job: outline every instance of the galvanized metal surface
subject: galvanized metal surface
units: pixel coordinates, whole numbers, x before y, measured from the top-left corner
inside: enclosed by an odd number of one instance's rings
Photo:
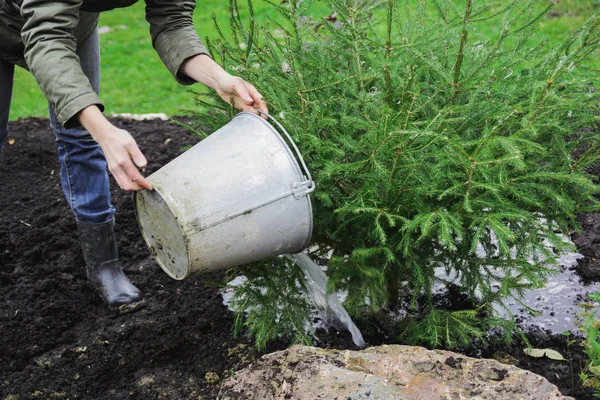
[[[155,190],[135,193],[135,205],[138,222],[145,240],[161,267],[173,278],[182,279],[194,275],[226,268],[283,254],[299,252],[308,245],[312,232],[312,210],[308,193],[298,196],[298,186],[312,192],[315,184],[304,175],[293,153],[273,126],[255,114],[241,112],[232,121],[186,152],[148,177]]]

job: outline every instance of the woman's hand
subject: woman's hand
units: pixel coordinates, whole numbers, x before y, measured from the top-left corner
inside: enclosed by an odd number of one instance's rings
[[[256,113],[255,107],[263,111],[268,113],[268,108],[263,98],[253,85],[239,78],[226,73],[225,75],[221,76],[217,82],[217,86],[214,88],[220,97],[225,101],[233,105],[237,109],[244,111]]]
[[[183,63],[180,69],[180,72],[199,82],[214,89],[222,99],[228,103],[232,103],[235,108],[244,111],[257,113],[254,107],[268,113],[267,105],[262,96],[253,85],[237,77],[231,75],[224,70],[207,55],[202,54],[190,58]]]
[[[143,177],[138,169],[146,166],[147,162],[132,136],[127,131],[118,128],[113,125],[106,119],[98,108],[94,105],[86,108],[80,112],[79,117],[81,124],[86,128],[101,147],[107,160],[109,170],[121,188],[130,191],[138,191],[144,189],[152,190],[151,184]]]
[[[150,183],[143,177],[138,169],[146,166],[147,162],[132,136],[126,131],[113,126],[108,131],[104,132],[101,138],[97,140],[102,148],[107,160],[109,170],[121,188],[130,191],[138,191],[144,189],[152,190]]]

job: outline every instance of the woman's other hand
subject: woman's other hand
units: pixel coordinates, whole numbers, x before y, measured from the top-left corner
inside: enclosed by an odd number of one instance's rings
[[[138,169],[146,166],[147,161],[133,138],[127,131],[118,128],[111,124],[104,116],[97,106],[93,105],[86,108],[80,112],[79,117],[80,122],[90,133],[102,148],[108,164],[108,168],[118,184],[123,190],[134,191],[139,191],[145,189],[153,190],[151,184],[143,177]]]

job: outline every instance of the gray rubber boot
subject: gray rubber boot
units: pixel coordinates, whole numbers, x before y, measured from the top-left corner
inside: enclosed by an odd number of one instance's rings
[[[105,303],[112,307],[118,308],[125,307],[141,302],[143,294],[128,279],[122,271],[118,258],[118,253],[114,228],[114,218],[105,223],[94,224],[78,222],[78,226],[83,253],[86,264],[88,279],[90,283],[101,295]]]

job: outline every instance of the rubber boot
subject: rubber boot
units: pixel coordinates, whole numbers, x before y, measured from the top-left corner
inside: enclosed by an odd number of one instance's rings
[[[117,308],[124,311],[128,308],[134,308],[142,302],[142,293],[128,279],[122,271],[118,258],[118,253],[114,228],[114,218],[107,222],[99,224],[94,224],[78,222],[78,226],[83,253],[87,269],[87,276],[90,283],[101,296],[106,304],[113,308]]]

